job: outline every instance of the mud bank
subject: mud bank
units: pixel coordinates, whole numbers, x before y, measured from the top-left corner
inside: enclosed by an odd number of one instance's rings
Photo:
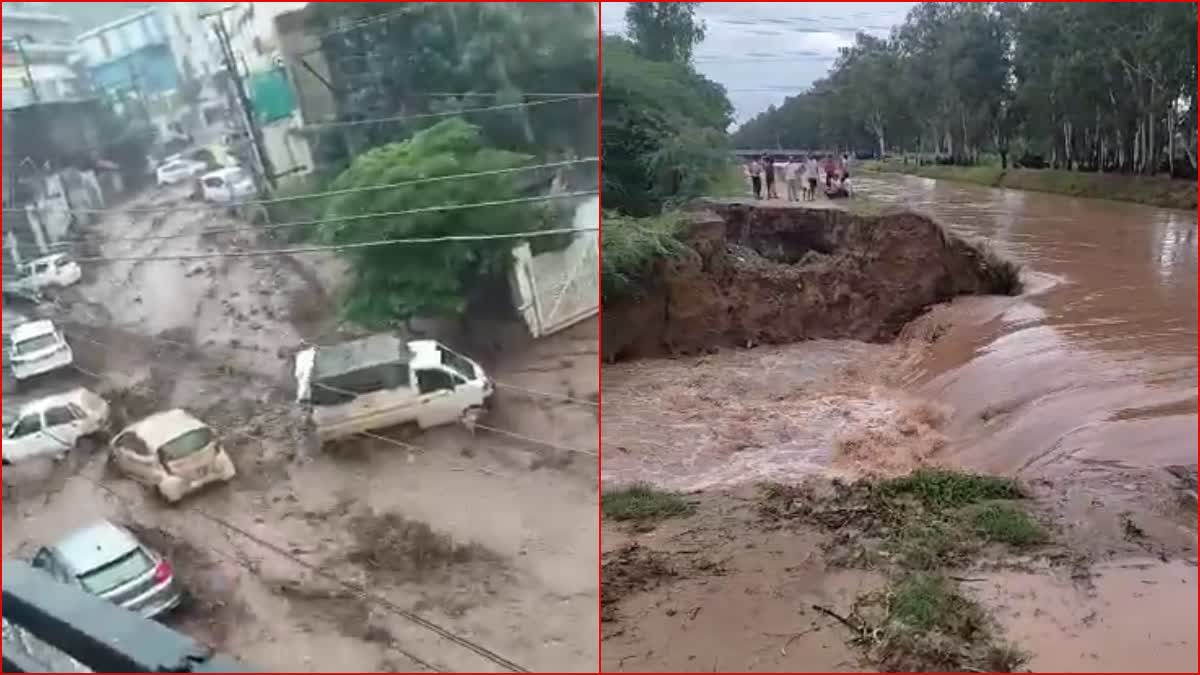
[[[681,237],[686,245],[680,254],[658,262],[643,283],[642,291],[604,306],[603,355],[609,361],[700,352],[719,347],[785,343],[814,338],[846,338],[879,343],[894,338],[903,326],[931,306],[965,294],[1009,294],[1019,289],[1016,267],[948,232],[927,217],[910,212],[873,216],[800,206],[704,201],[690,207],[690,221]]]
[[[1107,532],[1077,521],[1060,498],[1061,487],[1042,483],[1017,484],[1004,479],[924,472],[889,481],[848,483],[824,480],[683,494],[687,509],[667,517],[643,507],[639,516],[618,519],[606,502],[602,563],[602,672],[737,670],[768,672],[1076,671],[1146,667],[1162,672],[1194,672],[1196,665],[1195,608],[1196,574],[1194,526],[1119,513],[1096,492],[1087,498],[1113,527]],[[1169,496],[1158,506],[1183,518],[1188,506]]]

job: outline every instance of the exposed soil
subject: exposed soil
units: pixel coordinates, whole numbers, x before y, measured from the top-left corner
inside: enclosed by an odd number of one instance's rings
[[[1073,519],[1050,485],[1027,486],[1023,503],[1046,536],[1010,545],[982,537],[968,526],[951,528],[945,525],[976,513],[954,489],[917,493],[900,501],[865,482],[845,483],[814,478],[801,484],[691,494],[694,512],[647,527],[642,524],[604,523],[603,668],[606,672],[731,670],[800,672],[886,670],[1091,670],[1151,658],[1156,670],[1183,672],[1196,666],[1196,625],[1146,617],[1185,615],[1197,589],[1194,529],[1183,528],[1158,540],[1154,559],[1123,535],[1120,514],[1104,510],[1114,529],[1107,536]],[[931,579],[937,579],[945,595],[916,595],[917,605],[905,607],[914,586]],[[1011,496],[1000,483],[977,494],[979,499]],[[925,618],[932,626],[913,632],[913,620]]]
[[[785,343],[814,338],[848,338],[874,342],[892,340],[904,325],[931,306],[964,294],[1008,294],[1019,290],[1016,268],[990,253],[951,234],[927,217],[907,212],[878,216],[859,215],[833,209],[747,203],[699,202],[691,213],[692,222],[683,237],[687,247],[682,255],[659,261],[640,294],[605,306],[603,349],[607,361],[662,355],[696,353],[719,347]]]

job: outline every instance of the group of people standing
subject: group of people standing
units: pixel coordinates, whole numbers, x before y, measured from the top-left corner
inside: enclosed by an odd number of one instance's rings
[[[850,196],[849,171],[849,155],[837,157],[827,153],[819,160],[816,155],[785,158],[783,162],[777,163],[772,155],[764,155],[745,164],[745,172],[751,183],[756,200],[764,197],[767,199],[780,199],[776,189],[776,177],[781,175],[787,185],[787,201],[814,201],[818,184],[823,177],[827,196]]]

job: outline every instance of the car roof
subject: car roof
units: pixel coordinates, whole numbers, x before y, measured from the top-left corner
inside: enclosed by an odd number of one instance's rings
[[[53,548],[58,557],[69,566],[75,574],[83,574],[109,563],[139,548],[139,542],[129,531],[107,520],[101,520],[72,532],[55,544]]]
[[[21,324],[12,330],[12,342],[18,342],[48,334],[54,333],[56,329],[53,323],[47,319],[41,319]]]
[[[389,363],[408,363],[413,356],[406,343],[393,335],[384,333],[370,336],[330,346],[316,346],[312,380],[317,381]]]
[[[216,177],[225,177],[234,173],[242,172],[241,166],[235,166],[233,167],[226,167],[212,171],[208,173],[204,174],[203,178]]]
[[[55,253],[30,260],[27,265],[43,262],[51,262],[68,257],[66,253]]]
[[[19,410],[18,416],[22,417],[33,412],[42,411],[52,407],[69,403],[73,403],[80,406],[84,393],[90,393],[87,389],[80,387],[69,391],[50,395],[22,405]]]
[[[165,444],[194,429],[208,427],[205,423],[179,408],[156,413],[128,426],[122,433],[133,432],[145,442],[149,448],[156,450]]]

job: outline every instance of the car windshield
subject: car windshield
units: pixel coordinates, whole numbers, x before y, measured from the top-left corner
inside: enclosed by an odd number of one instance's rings
[[[87,591],[96,595],[101,595],[146,573],[152,569],[153,564],[150,558],[139,548],[125,555],[100,567],[82,574],[78,578],[80,582]]]
[[[468,380],[473,380],[476,376],[474,367],[468,359],[444,347],[440,347],[441,357],[441,361],[443,365],[448,367],[461,375]]]
[[[29,339],[14,343],[14,350],[16,354],[27,354],[45,349],[54,346],[58,343],[57,335],[52,333],[34,337]]]
[[[168,442],[159,448],[159,452],[164,461],[169,461],[182,459],[208,446],[212,440],[213,436],[212,430],[206,427],[201,427],[187,432]]]

